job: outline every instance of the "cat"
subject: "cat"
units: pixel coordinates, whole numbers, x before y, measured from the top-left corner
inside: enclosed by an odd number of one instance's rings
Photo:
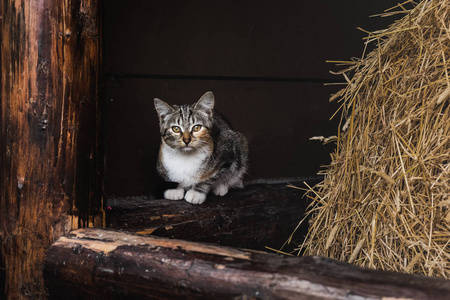
[[[227,121],[218,113],[214,111],[215,98],[213,93],[208,91],[195,104],[187,105],[170,105],[157,98],[153,100],[159,119],[161,138],[161,143],[157,163],[157,172],[167,181],[179,183],[176,189],[169,189],[164,192],[164,198],[172,200],[180,200],[184,198],[188,203],[199,204],[205,202],[207,195],[211,190],[216,195],[224,196],[230,188],[243,188],[243,179],[248,167],[248,142],[244,135],[231,129]]]

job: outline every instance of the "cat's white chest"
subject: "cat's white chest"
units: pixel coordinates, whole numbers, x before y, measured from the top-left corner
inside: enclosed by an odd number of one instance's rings
[[[201,153],[181,153],[170,148],[166,145],[163,145],[162,154],[162,162],[169,178],[171,181],[183,184],[183,185],[188,186],[193,185],[199,182],[200,176],[200,172],[209,154]]]

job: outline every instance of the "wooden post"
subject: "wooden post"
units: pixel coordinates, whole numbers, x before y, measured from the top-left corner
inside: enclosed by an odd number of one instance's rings
[[[0,181],[0,271],[5,279],[0,290],[9,299],[45,298],[43,275],[43,260],[49,246],[62,235],[75,228],[102,224],[102,210],[100,193],[99,136],[99,103],[98,98],[100,63],[100,25],[98,0],[42,0],[38,1],[6,0],[1,2],[2,21],[1,34],[2,44],[1,48]]]

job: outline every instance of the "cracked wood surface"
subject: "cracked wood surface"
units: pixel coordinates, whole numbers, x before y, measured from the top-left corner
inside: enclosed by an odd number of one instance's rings
[[[447,299],[450,292],[450,282],[446,280],[367,269],[320,257],[286,257],[250,250],[245,250],[194,242],[156,237],[147,237],[109,230],[97,229],[79,229],[59,240],[50,248],[45,261],[45,273],[50,299],[83,299],[87,298],[104,299],[281,299]]]
[[[43,260],[47,249],[58,238],[75,228],[102,224],[99,166],[99,109],[98,105],[99,73],[101,69],[100,46],[100,21],[97,0],[66,1],[46,0],[35,1],[5,0],[0,3],[1,43],[0,161],[0,298],[15,299],[46,299],[43,277]]]

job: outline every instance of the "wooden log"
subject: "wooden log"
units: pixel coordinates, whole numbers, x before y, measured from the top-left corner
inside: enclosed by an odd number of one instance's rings
[[[100,62],[100,23],[97,0],[60,1],[54,0],[27,1],[22,0],[6,0],[1,2],[1,82],[0,127],[0,270],[5,280],[0,282],[0,298],[18,299],[29,298],[36,299],[45,298],[42,263],[47,249],[58,238],[74,228],[95,224],[102,225],[99,171],[99,127],[100,123],[98,101]]]
[[[226,196],[222,197],[210,195],[205,203],[201,205],[192,205],[185,201],[157,200],[149,200],[142,197],[132,197],[107,200],[110,208],[107,212],[107,228],[119,229],[146,235],[151,235],[195,241],[216,243],[228,246],[261,250],[266,246],[279,249],[290,236],[302,218],[308,204],[307,198],[302,198],[303,191],[289,187],[285,184],[261,184],[248,186],[244,189],[231,190]],[[296,246],[300,243],[302,236],[306,231],[306,221],[295,235]],[[300,181],[295,186],[305,186]]]
[[[45,276],[50,299],[190,299],[194,298],[209,299],[392,299],[447,299],[450,292],[450,281],[439,279],[362,268],[336,261],[319,257],[284,257],[266,253],[156,237],[147,237],[99,229],[79,229],[55,242],[49,250],[45,260]]]

